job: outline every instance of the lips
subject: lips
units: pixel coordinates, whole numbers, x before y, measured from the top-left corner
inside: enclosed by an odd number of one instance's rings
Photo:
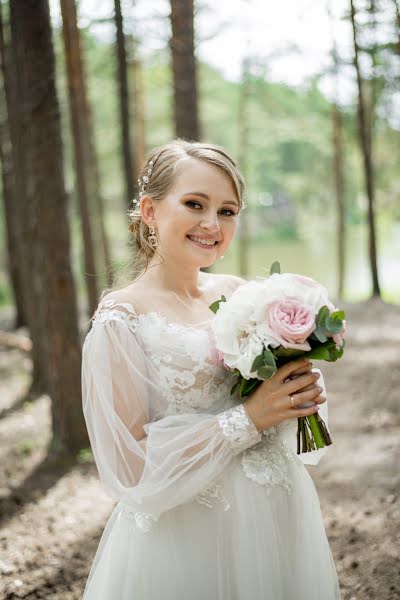
[[[203,236],[193,236],[187,235],[186,237],[193,243],[204,248],[212,248],[217,245],[219,241],[212,238],[207,237]],[[201,240],[199,239],[204,240],[211,241],[214,243],[210,244],[205,244],[201,242],[197,241],[198,240]],[[196,240],[192,238],[197,238],[197,240]]]

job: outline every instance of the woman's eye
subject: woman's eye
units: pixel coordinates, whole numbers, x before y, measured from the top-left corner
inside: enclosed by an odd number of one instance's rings
[[[201,207],[201,204],[199,202],[192,200],[190,200],[186,202],[186,205],[197,205]]]
[[[222,209],[222,212],[229,213],[227,216],[236,216],[236,213],[232,211],[229,209]]]
[[[202,204],[197,201],[191,200],[185,202],[186,205],[192,207],[198,207],[202,208]],[[229,209],[221,209],[220,213],[221,212],[224,216],[236,216],[236,213]]]

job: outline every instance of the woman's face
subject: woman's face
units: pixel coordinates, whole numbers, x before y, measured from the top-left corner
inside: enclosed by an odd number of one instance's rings
[[[230,244],[235,232],[239,209],[234,187],[229,177],[218,168],[202,161],[191,158],[181,163],[178,169],[173,186],[166,197],[160,202],[154,204],[153,215],[156,231],[160,244],[158,249],[165,259],[199,268],[210,266],[223,256]]]

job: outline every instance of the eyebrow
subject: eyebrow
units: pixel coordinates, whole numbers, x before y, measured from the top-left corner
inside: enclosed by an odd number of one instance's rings
[[[200,192],[192,191],[194,192],[190,192],[183,194],[183,196],[192,195],[196,195],[205,198],[206,200],[210,200],[210,198],[207,194]],[[237,201],[235,201],[227,200],[222,203],[224,204],[230,204],[237,207],[238,209],[239,205]]]

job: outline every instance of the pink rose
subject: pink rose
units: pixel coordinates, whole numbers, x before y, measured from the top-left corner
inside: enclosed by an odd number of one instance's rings
[[[310,306],[301,303],[293,298],[286,298],[286,299],[273,302],[267,305],[265,316],[268,325],[281,344],[286,348],[293,348],[308,351],[312,349],[307,341],[308,336],[315,330],[315,315],[313,310]]]

